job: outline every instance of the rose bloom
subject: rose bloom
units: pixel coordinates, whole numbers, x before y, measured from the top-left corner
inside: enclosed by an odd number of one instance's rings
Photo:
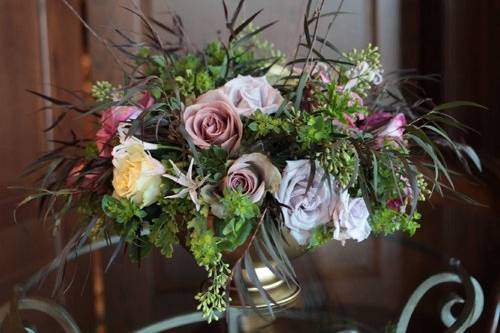
[[[272,87],[267,80],[265,76],[259,77],[245,76],[237,75],[239,76],[227,82],[221,89],[228,97],[235,107],[239,115],[245,116],[249,116],[255,112],[258,109],[264,113],[269,114],[276,112],[283,101],[283,98],[278,90]]]
[[[127,139],[125,142],[115,147],[112,152],[113,158],[113,178],[112,182],[116,196],[126,198],[138,204],[141,208],[148,206],[157,201],[160,194],[161,177],[165,172],[163,165],[157,160],[152,157],[149,153],[145,151],[144,146],[140,141]]]
[[[311,168],[309,160],[298,160],[296,161],[287,161],[287,165],[283,173],[280,189],[275,196],[280,203],[286,206],[281,208],[283,215],[285,225],[290,229],[292,237],[301,245],[305,245],[309,238],[311,230],[318,226],[323,225],[331,221],[331,216],[332,204],[336,197],[332,184],[324,177],[325,172],[316,161],[316,167],[315,174],[310,187],[307,192],[307,187]]]
[[[224,179],[224,187],[233,190],[241,190],[243,194],[248,195],[252,202],[257,202],[261,200],[267,190],[274,194],[279,188],[281,177],[279,171],[266,156],[260,153],[252,153],[250,154],[246,154],[235,160],[228,170],[227,175]]]
[[[333,218],[335,229],[333,238],[340,241],[344,244],[346,240],[351,239],[356,240],[359,242],[365,240],[369,235],[371,231],[371,228],[368,221],[369,216],[369,212],[363,198],[351,198],[347,191],[343,191],[337,198],[333,211]]]
[[[239,148],[243,130],[243,126],[240,118],[234,106],[220,90],[212,90],[201,96],[197,99],[196,103],[185,108],[183,115],[183,119],[186,131],[195,145],[203,149],[207,149],[212,145],[218,145],[232,154]]]
[[[143,110],[150,107],[154,104],[154,100],[149,92],[145,92],[137,102],[138,106],[116,106],[107,109],[102,113],[100,122],[102,127],[96,132],[96,143],[99,154],[102,157],[111,157],[112,146],[109,143],[116,133],[119,124],[123,122],[137,118]]]

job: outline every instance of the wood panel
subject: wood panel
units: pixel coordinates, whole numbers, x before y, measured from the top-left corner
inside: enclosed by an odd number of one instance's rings
[[[42,69],[40,61],[39,26],[37,1],[0,1],[0,41],[2,48],[0,55],[0,67],[2,71],[0,78],[0,100],[4,104],[0,109],[1,120],[0,127],[0,154],[2,161],[0,180],[0,300],[5,301],[13,284],[35,268],[46,262],[53,254],[50,230],[42,226],[34,220],[34,209],[23,210],[19,215],[19,224],[14,224],[12,212],[21,196],[20,193],[7,189],[8,186],[23,184],[28,185],[27,181],[18,178],[20,171],[45,149],[45,136],[41,131],[45,126],[44,115],[36,111],[42,105],[39,99],[27,93],[24,89],[40,90],[42,85]]]

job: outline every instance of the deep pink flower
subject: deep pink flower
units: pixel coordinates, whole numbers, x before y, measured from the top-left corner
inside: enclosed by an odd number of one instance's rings
[[[406,125],[406,119],[403,113],[397,114],[388,121],[387,124],[383,125],[380,129],[376,131],[376,140],[377,146],[381,147],[386,139],[391,139],[397,141],[402,141],[403,136]]]
[[[146,91],[138,102],[138,103],[143,109],[147,109],[151,107],[154,103],[155,101],[152,95],[147,91]]]
[[[391,119],[393,117],[391,113],[385,112],[376,112],[366,117],[366,118],[362,126],[366,129],[372,129],[372,128],[380,126]]]
[[[396,199],[392,199],[387,201],[386,203],[386,207],[394,210],[399,212],[403,203],[401,199],[397,198]]]
[[[154,104],[154,99],[150,93],[145,91],[137,102],[138,106],[117,106],[106,109],[101,116],[101,127],[96,134],[96,143],[99,154],[102,157],[110,157],[113,148],[109,141],[113,138],[117,131],[118,125],[123,122],[137,118],[142,111],[150,107]]]
[[[119,123],[135,118],[144,110],[134,106],[117,106],[106,109],[101,116],[101,127],[96,134],[96,143],[99,154],[102,157],[111,157],[112,146],[109,143],[116,133]]]

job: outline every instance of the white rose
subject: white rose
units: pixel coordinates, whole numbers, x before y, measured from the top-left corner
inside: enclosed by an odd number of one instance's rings
[[[335,229],[333,238],[342,242],[343,243],[349,239],[357,240],[359,242],[365,240],[369,235],[371,231],[371,228],[368,222],[369,212],[363,198],[351,198],[347,191],[343,191],[337,199],[333,212],[333,217]]]
[[[112,183],[115,191],[115,195],[126,198],[136,203],[142,207],[148,206],[157,201],[160,195],[160,191],[161,177],[165,172],[163,165],[146,151],[142,142],[135,138],[130,137],[122,143],[114,148],[112,153],[113,159],[113,179]]]
[[[272,87],[267,80],[265,76],[260,77],[244,76],[238,75],[238,77],[229,81],[221,88],[224,93],[232,102],[238,113],[243,116],[249,116],[258,109],[267,114],[273,113],[277,111],[283,101],[283,98],[278,90]]]
[[[281,207],[285,224],[290,230],[292,235],[299,244],[304,245],[309,239],[311,230],[320,225],[326,224],[331,221],[331,215],[332,205],[336,198],[334,188],[324,176],[326,174],[317,161],[315,174],[309,189],[307,188],[311,167],[309,160],[299,160],[295,161],[287,161],[287,165],[283,173],[279,191],[275,195],[278,201],[288,207]]]

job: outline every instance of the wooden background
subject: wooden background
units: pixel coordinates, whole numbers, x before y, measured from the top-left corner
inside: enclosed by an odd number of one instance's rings
[[[432,206],[426,207],[423,227],[414,239],[462,260],[469,271],[479,279],[487,294],[487,309],[476,332],[487,332],[499,292],[499,215],[500,143],[498,139],[500,75],[499,24],[500,2],[492,0],[477,1],[455,0],[348,0],[344,9],[353,13],[340,18],[336,23],[332,39],[341,49],[360,48],[371,42],[380,45],[386,69],[415,68],[422,73],[440,73],[443,79],[441,84],[425,85],[431,96],[440,101],[459,99],[473,100],[489,107],[491,111],[460,110],[456,115],[483,134],[469,136],[485,162],[485,171],[479,178],[480,186],[458,179],[463,190],[477,197],[491,208],[477,208],[436,198]],[[9,299],[13,285],[26,278],[55,255],[64,241],[64,235],[53,236],[49,225],[43,225],[36,220],[33,207],[20,211],[18,224],[13,223],[12,213],[22,193],[7,189],[8,186],[31,183],[17,177],[24,166],[53,146],[45,140],[66,137],[71,126],[81,133],[90,133],[94,125],[88,118],[67,120],[62,128],[55,131],[42,132],[56,117],[57,113],[38,112],[44,103],[24,90],[31,89],[67,99],[69,95],[56,87],[88,92],[91,81],[103,79],[119,83],[122,75],[103,45],[89,33],[60,0],[0,0],[0,156],[2,160],[0,178],[0,304]],[[122,332],[160,318],[192,309],[194,304],[187,295],[194,293],[203,276],[186,253],[179,249],[177,259],[167,262],[156,254],[144,262],[140,269],[121,260],[108,274],[101,271],[108,253],[80,260],[74,286],[68,294],[58,296],[58,300],[68,306],[86,332]],[[299,260],[299,269],[317,296],[310,296],[309,302],[328,305],[343,313],[382,327],[389,314],[396,314],[417,284],[437,268],[427,259],[390,242],[373,239],[361,244],[350,244],[344,247],[332,244]],[[113,28],[118,28],[140,41],[141,22],[119,6],[138,6],[147,14],[164,21],[172,10],[182,16],[190,44],[195,48],[216,37],[224,25],[222,7],[219,0],[154,0],[136,1],[70,0],[71,4],[98,34],[106,38],[117,38]],[[242,12],[247,16],[260,8],[265,8],[257,24],[279,18],[280,22],[264,36],[285,52],[293,51],[300,33],[305,0],[249,0]],[[417,315],[419,322],[415,332],[439,327],[437,307],[429,302]],[[42,295],[51,294],[49,281],[37,292]],[[326,0],[327,10],[335,10],[338,1]],[[41,326],[52,332],[52,322],[41,321]],[[318,288],[311,280],[331,281]],[[382,315],[373,309],[384,309]]]

